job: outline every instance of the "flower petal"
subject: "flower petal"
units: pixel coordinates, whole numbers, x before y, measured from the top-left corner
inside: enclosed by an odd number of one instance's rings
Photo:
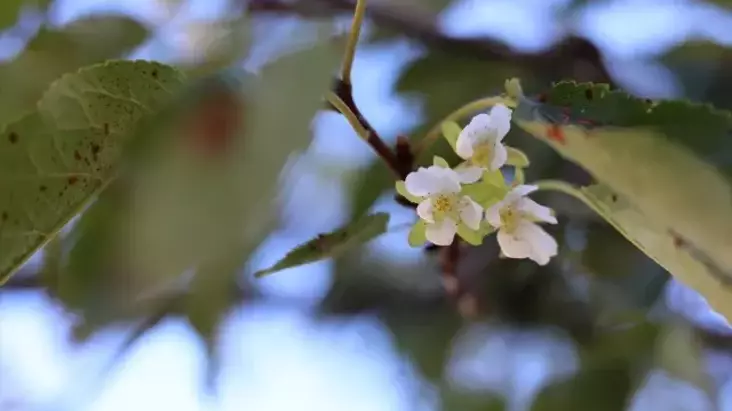
[[[435,183],[435,189],[434,193],[458,193],[461,189],[461,176],[453,169],[436,166],[432,166],[427,169],[436,176]]]
[[[553,213],[552,209],[548,207],[539,204],[532,199],[526,197],[519,200],[518,205],[518,209],[525,213],[530,215],[541,222],[553,224],[557,224],[557,220]]]
[[[512,189],[506,196],[505,202],[514,202],[527,195],[539,189],[534,185],[519,185]]]
[[[461,132],[458,137],[456,144],[456,152],[462,159],[470,159],[473,155],[473,147],[482,136],[490,135],[492,133],[491,118],[488,114],[482,113],[475,116]]]
[[[416,211],[419,217],[423,220],[429,223],[434,223],[433,211],[432,204],[432,199],[426,199],[418,204]]]
[[[524,242],[529,245],[530,253],[527,257],[531,259],[540,265],[546,265],[553,256],[557,255],[558,251],[558,245],[555,239],[537,224],[524,220],[517,227],[514,234]]]
[[[426,228],[426,236],[427,240],[436,245],[442,246],[446,246],[451,244],[457,231],[457,226],[456,222],[449,218],[445,218],[444,220],[433,224],[428,224]]]
[[[498,243],[500,247],[502,254],[507,257],[516,259],[529,258],[533,253],[531,245],[525,238],[521,237],[515,232],[510,234],[503,230],[499,230],[497,236]]]
[[[477,182],[483,176],[483,171],[482,167],[470,166],[459,167],[454,170],[459,174],[460,182],[464,184],[471,184]]]
[[[497,170],[504,166],[507,160],[508,154],[506,149],[504,145],[497,141],[494,145],[493,150],[493,156],[491,160],[490,167],[491,170]]]
[[[405,188],[409,194],[419,197],[424,197],[433,192],[435,184],[435,177],[424,167],[420,167],[416,170],[408,174],[405,179]]]
[[[500,213],[501,208],[504,206],[504,202],[501,201],[486,209],[485,212],[485,219],[492,227],[499,228],[502,224]]]
[[[464,196],[461,200],[460,209],[460,217],[462,222],[469,228],[473,230],[478,230],[480,227],[480,223],[482,219],[482,207],[468,196]]]
[[[490,112],[491,128],[495,130],[496,137],[496,141],[499,142],[507,135],[510,129],[511,123],[512,111],[506,106],[502,104],[498,104],[493,106]]]

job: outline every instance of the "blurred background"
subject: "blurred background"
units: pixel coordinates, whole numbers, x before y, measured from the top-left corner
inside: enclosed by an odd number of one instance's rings
[[[233,410],[454,410],[458,411],[581,410],[732,410],[732,328],[696,293],[677,282],[580,203],[558,194],[540,194],[537,199],[557,209],[561,223],[549,229],[560,241],[560,255],[545,268],[527,261],[499,260],[494,237],[464,253],[457,270],[463,284],[478,301],[478,319],[467,321],[443,295],[436,252],[408,248],[406,237],[414,212],[393,202],[393,178],[341,116],[331,111],[308,112],[335,75],[354,4],[348,0],[4,0],[0,8],[0,119],[6,124],[34,105],[51,82],[63,74],[111,58],[151,59],[180,67],[190,79],[181,98],[192,124],[179,115],[161,127],[210,142],[229,117],[260,119],[243,148],[256,153],[241,156],[233,180],[215,187],[244,206],[227,211],[225,222],[247,234],[245,242],[213,229],[215,258],[194,270],[174,270],[169,260],[188,245],[156,250],[155,246],[203,235],[193,225],[142,247],[162,261],[142,260],[175,273],[175,279],[141,279],[112,244],[129,199],[128,180],[112,185],[63,235],[35,256],[0,291],[0,411]],[[354,98],[364,115],[390,145],[402,134],[417,141],[436,121],[469,100],[502,92],[504,79],[519,77],[527,94],[537,94],[559,79],[605,82],[644,98],[686,98],[732,109],[732,2],[721,0],[383,0],[371,2],[353,73]],[[391,213],[390,232],[338,258],[291,269],[255,281],[251,273],[272,265],[296,245],[375,210]],[[527,152],[533,162],[526,179],[560,178],[579,184],[590,183],[590,177],[517,129],[505,141]],[[136,221],[154,222],[147,230],[165,230],[156,223],[179,205],[151,202],[139,207],[160,207]],[[439,142],[430,151],[455,161],[446,144]],[[275,73],[261,82],[239,74],[265,72]],[[193,194],[211,181],[191,182]]]

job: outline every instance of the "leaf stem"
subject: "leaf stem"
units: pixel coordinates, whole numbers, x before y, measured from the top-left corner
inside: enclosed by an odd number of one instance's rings
[[[349,35],[344,54],[341,76],[342,81],[348,84],[351,84],[351,73],[353,65],[357,44],[359,40],[361,28],[365,14],[367,0],[357,0]]]
[[[598,208],[596,204],[589,200],[589,198],[583,193],[581,189],[567,182],[559,180],[539,180],[530,184],[537,186],[540,191],[551,191],[560,192],[575,198],[579,200],[599,215],[604,217],[604,213]]]
[[[344,88],[349,85],[343,82],[338,82],[342,87],[336,87],[336,92],[331,91],[327,93],[326,98],[328,102],[339,112],[343,115],[357,134],[372,147],[376,154],[380,157],[399,179],[404,179],[411,170],[411,164],[406,164],[405,160],[400,158],[396,155],[395,151],[389,148],[365,119],[358,110],[352,100],[350,88]]]
[[[419,144],[415,149],[415,157],[418,157],[425,151],[438,139],[442,132],[441,123],[448,121],[456,121],[475,112],[487,109],[497,104],[503,104],[509,107],[515,107],[516,103],[513,99],[503,96],[494,96],[480,99],[470,102],[459,108],[448,115],[432,127],[422,139]]]

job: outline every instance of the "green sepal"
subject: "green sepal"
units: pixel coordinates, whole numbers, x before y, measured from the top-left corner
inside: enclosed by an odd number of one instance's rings
[[[505,146],[507,152],[507,156],[506,165],[522,168],[528,167],[530,165],[530,161],[527,155],[522,151],[516,148],[508,146]]]
[[[405,198],[409,201],[413,203],[418,203],[422,201],[422,199],[409,193],[403,180],[400,180],[395,183],[395,188],[398,194]]]
[[[418,248],[423,246],[426,242],[426,221],[419,219],[412,227],[409,233],[408,238],[408,242],[411,247]]]
[[[477,246],[482,244],[484,236],[479,230],[473,230],[468,227],[462,222],[457,225],[457,235],[463,239],[463,240],[472,245]]]
[[[439,156],[434,156],[433,161],[434,166],[436,166],[446,168],[450,168],[449,163],[443,158]]]
[[[452,121],[444,121],[441,125],[442,134],[449,144],[454,151],[456,150],[456,143],[459,136],[462,130],[460,126],[456,122]]]

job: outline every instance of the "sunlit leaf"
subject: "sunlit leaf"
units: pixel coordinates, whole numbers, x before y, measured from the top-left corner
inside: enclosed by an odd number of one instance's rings
[[[177,71],[165,65],[142,61],[117,61],[86,68],[75,74],[70,74],[55,82],[39,102],[38,110],[7,126],[0,136],[0,251],[0,283],[7,279],[17,268],[50,239],[99,192],[110,182],[114,175],[122,146],[141,119],[163,107],[171,96],[171,92],[181,85],[182,79]]]
[[[728,154],[732,148],[732,114],[681,101],[652,102],[636,98],[600,85],[568,83],[558,84],[546,94],[546,105],[524,100],[513,116],[519,126],[550,145],[566,158],[579,164],[631,205],[637,219],[645,222],[635,229],[634,237],[652,235],[647,241],[663,244],[664,254],[684,255],[687,261],[681,266],[664,261],[662,256],[652,256],[673,274],[705,295],[715,308],[732,319],[732,307],[724,307],[722,302],[731,298],[722,296],[732,282],[732,254],[728,252],[732,245],[732,159]],[[671,261],[680,257],[668,256]]]
[[[136,20],[126,16],[98,14],[93,16],[81,18],[59,28],[43,27],[30,41],[22,52],[12,60],[0,66],[0,124],[14,121],[35,108],[36,103],[50,84],[64,74],[74,72],[80,68],[110,59],[122,57],[141,44],[148,37],[148,29]]]
[[[291,251],[281,260],[271,267],[254,273],[257,278],[290,268],[337,256],[354,247],[367,242],[386,232],[389,219],[389,215],[385,213],[376,213],[362,218],[346,226],[327,234],[322,234],[306,243],[302,244]]]

